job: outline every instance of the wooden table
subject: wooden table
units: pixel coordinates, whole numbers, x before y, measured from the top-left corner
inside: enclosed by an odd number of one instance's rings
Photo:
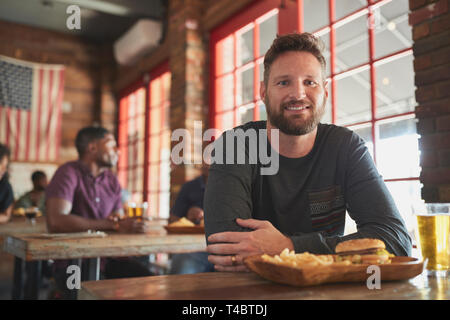
[[[41,233],[47,232],[45,217],[40,217],[36,219],[36,223],[33,225],[30,220],[24,217],[13,217],[9,222],[4,224],[0,224],[0,237],[3,237],[7,235],[18,234]]]
[[[168,275],[137,278],[120,279],[83,282],[77,299],[117,299],[182,300],[298,300],[306,299],[323,300],[372,300],[376,299],[389,300],[421,300],[450,299],[450,279],[440,278],[430,278],[422,274],[414,278],[404,281],[381,282],[381,289],[368,290],[365,283],[347,283],[329,284],[307,287],[296,287],[274,283],[264,279],[253,273],[235,273],[214,272],[183,275]]]
[[[47,231],[46,221],[45,217],[39,217],[35,219],[35,223],[33,225],[30,220],[23,216],[13,216],[9,222],[4,224],[0,224],[0,248],[4,248],[4,242],[5,238],[9,235],[21,234],[42,233],[48,232]],[[13,282],[22,282],[23,274],[33,268],[32,263],[25,262],[21,259],[16,257],[11,261],[5,252],[0,249],[0,259],[1,263],[10,264],[10,267],[2,266],[4,268],[4,272],[11,270],[10,268],[12,267],[13,275]],[[18,294],[14,293],[13,292],[13,296]]]
[[[25,294],[26,299],[37,299],[41,264],[41,260],[54,260],[63,259],[78,260],[77,264],[81,266],[81,258],[88,258],[88,272],[82,272],[84,280],[99,280],[100,258],[113,257],[142,256],[157,253],[182,253],[204,251],[206,247],[204,234],[180,235],[125,234],[110,233],[104,238],[55,239],[41,239],[42,234],[17,234],[6,236],[3,250],[15,256],[17,261],[22,262],[26,261],[30,266],[29,274],[31,287]],[[13,299],[21,299],[23,282],[19,275],[23,267],[19,262],[15,268],[15,276],[13,288]]]

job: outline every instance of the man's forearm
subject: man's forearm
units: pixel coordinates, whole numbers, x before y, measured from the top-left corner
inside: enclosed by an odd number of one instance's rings
[[[47,219],[47,224],[49,232],[56,233],[60,233],[81,232],[89,230],[114,230],[115,222],[110,220],[102,219],[104,220],[98,220],[90,219],[79,216],[72,214],[67,215],[60,215],[55,219]]]

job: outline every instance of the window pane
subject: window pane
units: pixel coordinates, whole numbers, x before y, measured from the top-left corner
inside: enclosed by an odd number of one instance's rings
[[[408,22],[409,5],[407,0],[390,1],[374,12],[376,25],[375,32],[375,58],[378,58],[405,48],[408,48],[412,46],[412,36],[411,27]]]
[[[231,74],[218,79],[217,93],[216,106],[217,106],[216,111],[227,110],[231,110],[234,106],[234,82],[233,75]]]
[[[386,185],[390,192],[402,217],[405,221],[406,227],[409,232],[411,237],[414,239],[414,232],[415,218],[413,214],[412,207],[413,204],[421,200],[421,192],[422,184],[418,181],[406,181],[390,182],[386,182]],[[413,245],[415,242],[413,239]]]
[[[161,135],[161,161],[170,161],[171,135],[171,131],[169,130],[165,130]]]
[[[259,68],[259,79],[260,83],[262,81],[264,81],[264,66],[263,61],[260,61],[258,66]]]
[[[327,87],[328,89],[328,96],[325,107],[325,112],[323,118],[322,117],[321,123],[332,123],[332,90],[331,83],[328,83]]]
[[[154,193],[152,192],[148,194],[148,198],[149,208],[148,210],[150,218],[151,217],[157,217],[159,216],[158,212],[159,212],[158,193]]]
[[[379,118],[395,114],[405,113],[414,110],[416,104],[415,97],[414,72],[413,67],[413,54],[400,58],[385,64],[381,65],[376,68],[376,78],[377,82],[376,86],[377,90],[377,117]]]
[[[360,136],[365,142],[366,147],[367,147],[369,152],[373,159],[373,147],[372,128],[371,130],[372,126],[369,122],[369,124],[361,125],[354,127],[349,127],[349,129],[350,129]]]
[[[138,141],[137,146],[138,152],[137,159],[137,163],[139,166],[143,166],[144,162],[145,152],[145,141],[146,140],[142,139]]]
[[[259,109],[259,120],[267,120],[267,118],[266,107],[262,101],[259,101],[258,105]]]
[[[336,49],[336,71],[338,72],[343,71],[355,66],[360,65],[369,61],[368,35],[367,20],[367,14],[360,17],[345,24],[336,29],[336,40],[337,44]]]
[[[385,179],[394,178],[418,177],[420,173],[419,159],[420,157],[418,146],[418,136],[416,133],[416,126],[415,119],[402,120],[379,124],[379,139],[377,143],[377,165],[380,172]]]
[[[156,192],[158,191],[159,181],[159,165],[157,164],[151,164],[149,170],[149,191],[152,192]]]
[[[152,135],[149,139],[149,149],[150,153],[149,156],[150,163],[154,164],[155,163],[159,161],[159,160],[161,145],[160,137],[157,133],[156,135]]]
[[[278,16],[277,14],[264,21],[260,24],[259,33],[259,57],[265,55],[265,54],[270,47],[273,41],[276,37],[278,26]]]
[[[158,217],[161,218],[166,219],[169,217],[170,205],[170,193],[168,192],[162,192],[161,194],[160,192],[159,204]]]
[[[223,114],[218,115],[216,119],[217,119],[216,124],[217,122],[218,129],[223,131],[226,130],[230,129],[234,127],[234,113],[232,110],[231,112],[227,112]]]
[[[239,122],[238,125],[248,123],[246,122],[253,121],[254,115],[254,106],[252,105],[248,105],[250,106],[242,106],[238,108],[238,118]]]
[[[149,118],[150,124],[150,135],[158,134],[161,130],[161,124],[162,108],[158,107],[154,107],[150,109],[149,115],[150,119]]]
[[[337,1],[336,3],[335,12],[335,16],[336,20],[340,19],[361,8],[366,5],[367,5],[367,1],[355,0],[347,0],[343,1]]]
[[[329,24],[328,0],[304,0],[304,31],[309,32],[313,32]]]
[[[219,75],[232,71],[234,68],[234,45],[233,36],[230,35],[226,38],[218,42],[216,48],[217,54],[217,58],[218,62],[216,66],[216,74]]]
[[[342,79],[337,80],[336,84],[337,98],[337,124],[342,125],[356,123],[371,120],[371,98],[369,70],[365,70],[363,71],[352,75]]]
[[[239,54],[240,56],[240,60],[239,58],[240,64],[238,65],[242,65],[252,60],[253,60],[254,55],[253,54],[253,28],[251,28],[251,29],[245,32],[238,36],[238,41],[240,45],[240,50]]]
[[[323,54],[325,58],[326,62],[326,67],[325,71],[326,77],[329,77],[331,75],[330,56],[330,33],[328,32],[318,37],[321,39],[325,46],[324,51],[323,49]]]
[[[238,73],[238,84],[239,84],[237,92],[237,105],[240,105],[248,103],[253,101],[254,99],[254,68],[252,67],[244,71]]]
[[[150,107],[153,108],[158,107],[161,105],[162,101],[161,79],[160,78],[156,78],[150,82]]]

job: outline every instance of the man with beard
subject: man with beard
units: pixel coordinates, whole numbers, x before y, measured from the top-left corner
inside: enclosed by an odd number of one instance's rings
[[[61,233],[80,232],[91,230],[116,231],[120,233],[144,233],[148,230],[149,221],[130,218],[118,219],[123,216],[121,196],[121,187],[117,178],[110,169],[118,163],[118,150],[114,136],[108,131],[101,127],[85,127],[78,132],[75,143],[80,158],[76,161],[70,161],[58,168],[46,189],[46,213],[47,225],[49,232]],[[136,259],[111,259],[102,260],[102,270],[107,278],[134,277],[151,275],[148,269]],[[69,298],[70,294],[66,286],[67,275],[66,268],[69,262],[57,260],[55,264],[55,279],[59,291],[50,298],[56,297]]]
[[[264,79],[260,87],[261,98],[265,102],[268,120],[248,123],[236,128],[244,132],[251,130],[267,130],[268,150],[279,158],[278,173],[271,175],[263,175],[261,170],[264,165],[260,158],[255,164],[250,158],[249,145],[260,145],[259,141],[239,141],[232,151],[247,155],[249,161],[244,164],[236,162],[229,164],[214,158],[210,171],[204,200],[205,214],[205,228],[208,246],[209,259],[218,271],[246,271],[243,258],[258,254],[278,254],[284,249],[321,254],[331,254],[338,242],[356,238],[378,238],[386,243],[387,250],[396,255],[409,255],[411,250],[411,239],[393,200],[376,168],[363,140],[349,129],[320,123],[328,94],[325,72],[325,60],[322,54],[320,41],[309,33],[278,36],[264,57]],[[355,233],[344,236],[346,210],[359,229]],[[228,135],[224,134],[215,142],[214,155],[230,153],[228,147],[218,153],[217,146],[225,146]],[[271,133],[278,129],[279,139],[274,142]]]

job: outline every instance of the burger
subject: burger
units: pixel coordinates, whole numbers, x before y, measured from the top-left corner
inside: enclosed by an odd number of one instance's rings
[[[338,244],[335,249],[336,255],[337,253],[336,260],[337,262],[344,261],[349,261],[353,264],[383,264],[392,263],[390,258],[394,256],[387,251],[386,251],[384,242],[378,239],[363,238],[365,239],[358,239],[345,241]]]

